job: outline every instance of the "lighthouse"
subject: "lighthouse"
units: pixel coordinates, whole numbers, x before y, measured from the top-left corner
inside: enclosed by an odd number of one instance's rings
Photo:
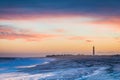
[[[93,46],[93,52],[92,50],[93,53],[93,57],[95,54],[95,46]]]

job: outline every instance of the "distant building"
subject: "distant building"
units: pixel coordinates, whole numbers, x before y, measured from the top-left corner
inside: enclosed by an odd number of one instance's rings
[[[93,57],[95,54],[95,46],[93,46]]]

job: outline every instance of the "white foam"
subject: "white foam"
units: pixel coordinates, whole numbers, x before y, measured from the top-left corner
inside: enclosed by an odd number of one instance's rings
[[[44,64],[48,64],[50,62],[43,62],[45,63],[41,63]]]
[[[50,62],[45,62],[41,64],[30,65],[28,66],[18,66],[15,68],[30,68],[34,67],[38,65],[42,65],[47,64]]]
[[[48,77],[53,76],[55,75],[52,73],[36,74],[32,75],[25,73],[7,73],[5,74],[1,74],[0,77],[1,75],[0,80],[37,80]]]
[[[29,68],[34,67],[38,64],[34,65],[32,65],[26,66],[18,66],[15,68]]]
[[[106,67],[102,67],[96,70],[92,73],[88,75],[83,76],[80,78],[75,79],[75,80],[79,80],[93,76],[99,74],[106,69],[108,69]]]

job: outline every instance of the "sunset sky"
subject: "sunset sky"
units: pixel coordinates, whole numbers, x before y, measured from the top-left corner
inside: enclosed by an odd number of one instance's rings
[[[0,56],[43,56],[47,54],[63,54],[67,53],[76,54],[91,54],[93,44],[96,48],[96,53],[101,55],[106,54],[120,54],[120,0],[0,0]]]

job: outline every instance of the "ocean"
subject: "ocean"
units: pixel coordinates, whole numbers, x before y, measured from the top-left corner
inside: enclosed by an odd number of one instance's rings
[[[69,58],[56,58],[52,57],[50,58],[0,58],[0,80],[120,80],[120,57],[108,57],[100,58],[102,57],[94,58],[74,58],[75,57]]]

